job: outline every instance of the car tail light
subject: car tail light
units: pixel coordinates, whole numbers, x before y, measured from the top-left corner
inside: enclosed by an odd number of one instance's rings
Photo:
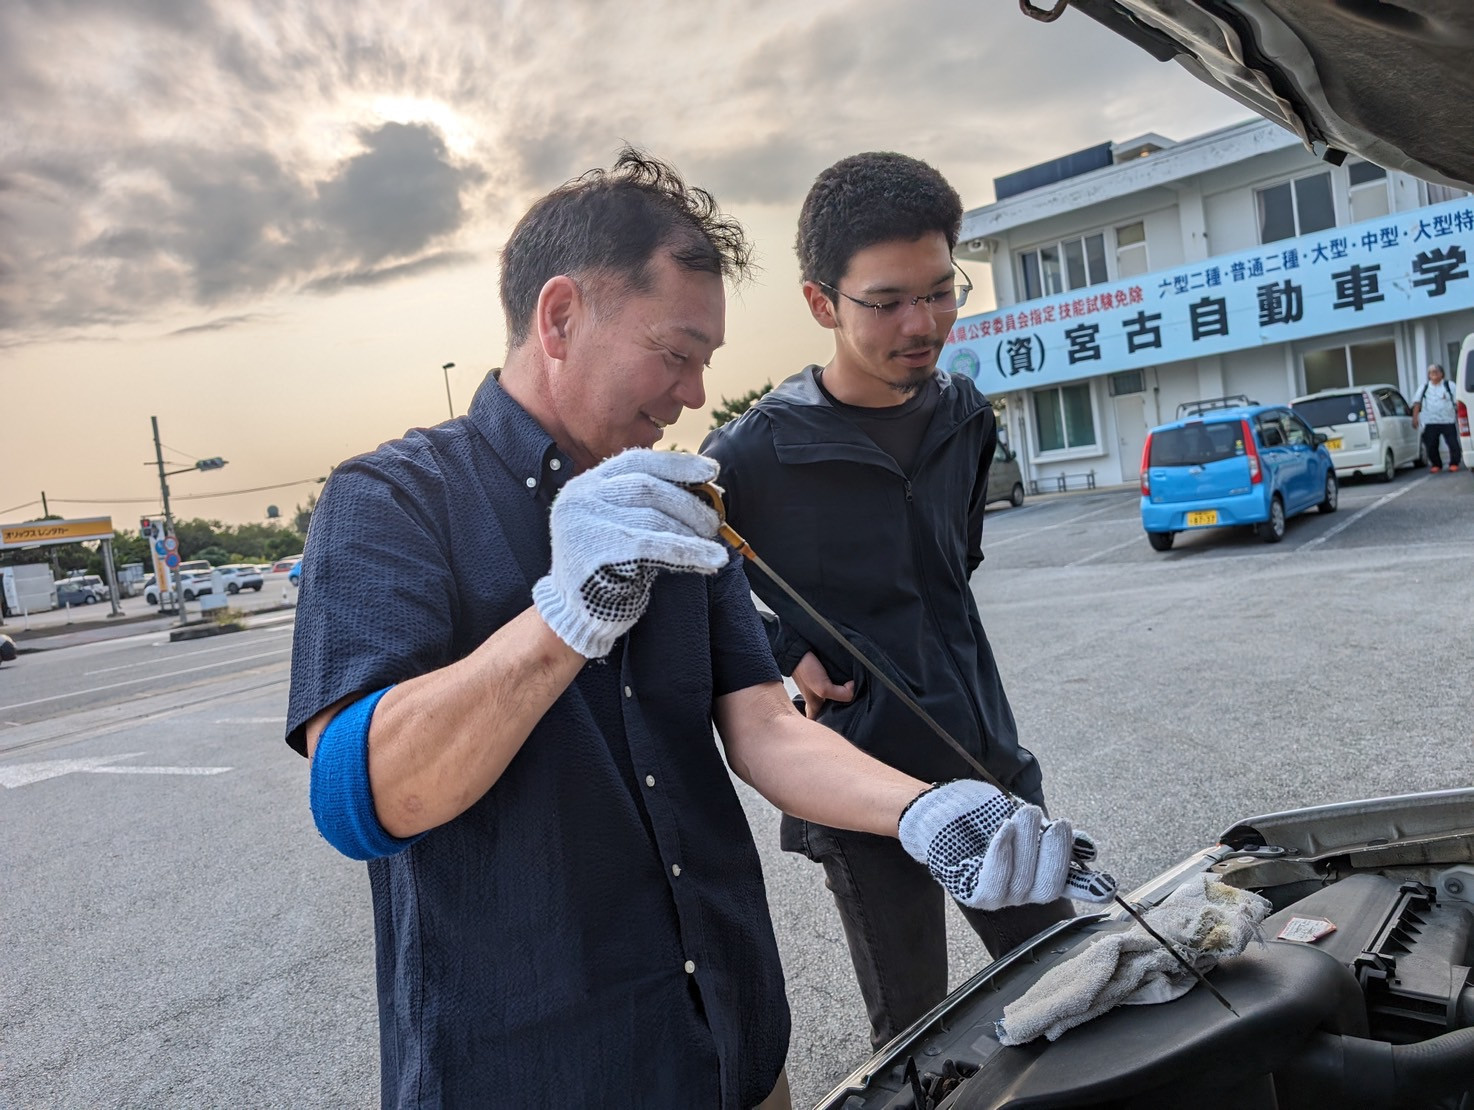
[[[1369,432],[1369,438],[1374,441],[1379,439],[1379,431],[1376,404],[1374,398],[1368,393],[1364,393],[1363,397]]]
[[[1458,434],[1464,437],[1469,437],[1471,434],[1468,409],[1466,403],[1462,400],[1457,403],[1456,409],[1456,413],[1458,428]]]
[[[1252,430],[1248,421],[1244,420],[1241,424],[1250,472],[1251,484],[1258,484],[1262,482],[1262,470],[1260,460]]]
[[[1140,491],[1143,496],[1150,496],[1149,462],[1150,460],[1152,435],[1149,432],[1143,447],[1140,470]]]

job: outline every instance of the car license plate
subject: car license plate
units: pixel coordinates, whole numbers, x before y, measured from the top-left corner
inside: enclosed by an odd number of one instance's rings
[[[1341,449],[1343,442],[1342,438],[1333,438],[1326,441],[1325,445],[1328,450],[1333,451]]]
[[[1206,510],[1202,511],[1191,511],[1187,513],[1187,525],[1192,526],[1207,526],[1216,525],[1218,521],[1218,515],[1216,510]]]

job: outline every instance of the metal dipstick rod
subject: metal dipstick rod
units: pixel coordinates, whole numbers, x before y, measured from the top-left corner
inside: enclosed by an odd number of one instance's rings
[[[722,489],[714,483],[704,483],[689,488],[709,503],[719,517],[719,536],[762,572],[829,636],[855,659],[892,694],[969,765],[983,781],[1008,795],[1008,789],[906,691],[862,652],[841,632],[811,605],[780,575],[771,568],[727,521]],[[1240,1016],[1226,998],[1175,946],[1149,925],[1142,914],[1128,903],[1118,892],[1112,898],[1150,937],[1160,943],[1178,964],[1198,981],[1235,1017]],[[1071,869],[1083,870],[1083,865],[1072,859]]]

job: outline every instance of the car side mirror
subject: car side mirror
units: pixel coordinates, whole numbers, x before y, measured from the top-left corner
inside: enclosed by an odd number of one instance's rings
[[[1326,434],[1317,432],[1314,435],[1314,442],[1316,446],[1321,446],[1328,442],[1329,438]]]

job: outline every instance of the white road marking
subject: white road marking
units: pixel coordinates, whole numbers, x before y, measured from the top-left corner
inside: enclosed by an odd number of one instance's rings
[[[1313,539],[1299,546],[1295,551],[1303,551],[1325,542],[1342,532],[1370,513],[1411,490],[1429,479],[1432,475],[1425,475],[1420,478],[1401,486],[1378,499]]]
[[[989,540],[984,536],[984,553],[1007,544],[1051,530],[1070,525],[1094,516],[1121,508],[1118,504],[1112,503],[1086,513],[1081,514],[1063,521],[1007,536],[1001,539]]]
[[[1065,565],[1066,568],[1075,567],[1088,563],[1099,557],[1132,545],[1142,542],[1140,535],[1107,548],[1101,549]]]
[[[94,687],[85,690],[50,696],[29,701],[0,706],[0,712],[61,700],[142,683],[146,683],[225,666],[230,666],[256,659],[260,659],[289,654],[289,648],[239,657],[151,676],[123,681]]]
[[[54,760],[0,766],[0,786],[14,788],[73,773],[143,774],[153,775],[215,775],[233,769],[225,767],[115,766],[119,761],[139,756],[143,753],[125,753],[113,756]]]
[[[275,717],[216,718],[212,723],[220,725],[261,724],[284,724],[286,719],[284,715]]]
[[[83,676],[88,677],[132,668],[155,665],[161,661],[157,658],[84,672]],[[190,657],[237,648],[240,645],[231,644],[205,648],[199,648],[189,653]],[[269,630],[262,635],[281,635],[291,630]],[[163,647],[169,647],[174,645],[162,641],[154,646]]]
[[[231,767],[189,767],[167,766],[104,766],[89,769],[90,773],[169,775],[213,775],[230,771]]]
[[[92,771],[111,763],[130,758],[134,758],[143,753],[126,753],[116,756],[55,760],[0,766],[0,786],[11,788],[22,786],[67,774]]]

